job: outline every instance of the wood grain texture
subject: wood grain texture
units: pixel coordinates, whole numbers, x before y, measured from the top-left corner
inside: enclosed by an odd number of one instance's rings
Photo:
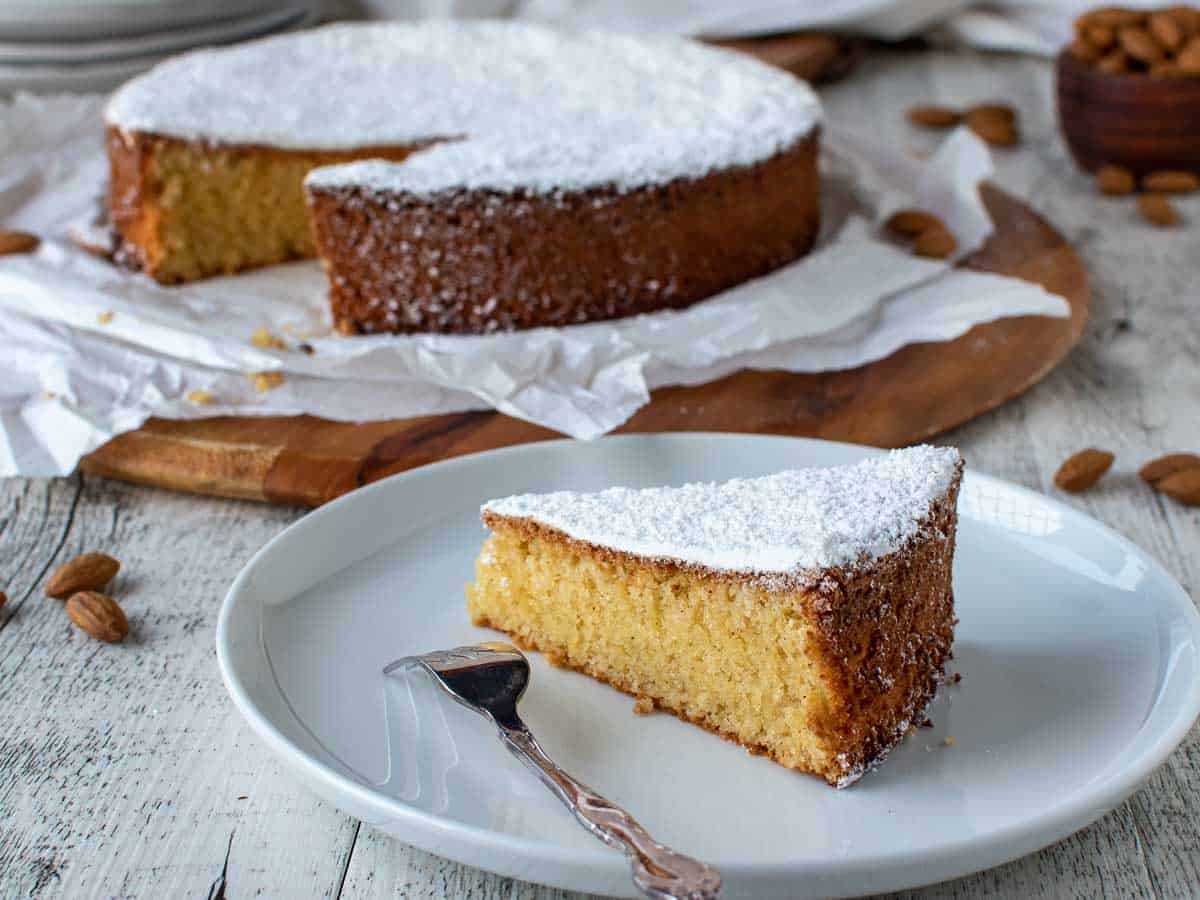
[[[259,546],[303,513],[296,509],[152,491],[84,475],[69,479],[0,481],[0,586],[11,598],[0,612],[0,896],[54,900],[79,897],[380,898],[491,900],[578,900],[575,895],[497,877],[405,846],[337,812],[299,790],[240,720],[220,687],[212,646],[218,602],[240,567]],[[1138,482],[1135,472],[1144,460],[1172,450],[1200,451],[1200,320],[1196,308],[1200,197],[1181,198],[1180,209],[1196,225],[1171,232],[1148,232],[1127,202],[1097,196],[1056,135],[1052,67],[1035,59],[940,52],[876,54],[850,79],[823,94],[831,115],[844,123],[862,122],[878,139],[925,152],[937,138],[906,126],[901,110],[920,100],[959,104],[1002,95],[1020,108],[1026,138],[1020,149],[997,155],[997,182],[1017,194],[1030,197],[1080,251],[1092,277],[1093,311],[1080,344],[1060,366],[1025,395],[939,438],[962,449],[971,467],[1057,496],[1120,531],[1154,556],[1196,596],[1200,581],[1200,514],[1154,494]],[[1091,827],[1045,850],[984,873],[900,895],[907,900],[987,898],[1187,898],[1200,896],[1200,730],[1196,730],[1140,792]],[[83,640],[38,589],[48,570],[81,549],[113,549],[125,564],[116,589],[132,620],[136,641],[112,648]],[[1054,492],[1052,474],[1065,455],[1090,444],[1116,452],[1115,468],[1092,492],[1072,497]],[[897,810],[920,828],[920,810]]]
[[[979,325],[955,341],[907,346],[883,360],[850,370],[819,375],[747,370],[705,385],[659,389],[619,432],[726,431],[801,435],[896,447],[934,435],[1005,402],[1033,384],[1063,358],[1084,330],[1089,300],[1086,276],[1078,256],[1056,230],[1022,203],[990,186],[983,195],[996,224],[996,234],[970,259],[969,268],[1023,277],[1069,299],[1073,315],[1067,321],[1025,316]],[[232,418],[180,421],[154,419],[138,430],[117,437],[84,460],[85,471],[161,487],[288,504],[317,505],[379,478],[433,461],[471,452],[558,437],[547,429],[493,412],[473,412],[361,424],[341,423],[309,417]]]
[[[1057,62],[1057,99],[1060,122],[1067,144],[1079,165],[1090,171],[1106,164],[1121,165],[1139,175],[1158,170],[1200,170],[1200,77],[1157,79],[1141,74],[1108,74],[1063,52]]]

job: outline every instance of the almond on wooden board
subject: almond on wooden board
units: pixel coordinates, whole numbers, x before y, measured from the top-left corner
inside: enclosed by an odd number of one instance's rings
[[[956,125],[962,121],[963,115],[960,111],[950,107],[934,104],[919,104],[911,107],[907,110],[906,116],[911,123],[918,126],[928,128],[947,128]]]
[[[0,230],[0,256],[11,254],[28,253],[36,249],[40,243],[40,239],[34,235],[25,232],[9,230]]]
[[[1073,493],[1085,491],[1094,485],[1110,468],[1115,458],[1112,453],[1094,448],[1087,448],[1076,453],[1066,459],[1060,466],[1054,476],[1054,484],[1062,490]]]
[[[92,637],[105,642],[111,643],[120,642],[129,632],[129,623],[122,609],[110,596],[94,591],[82,591],[71,595],[67,600],[66,607],[67,615],[74,624]]]
[[[1188,171],[1173,171],[1166,170],[1153,172],[1143,176],[1141,184],[1144,189],[1151,192],[1178,194],[1190,193],[1200,188],[1200,178],[1195,173]]]
[[[945,228],[942,222],[937,216],[922,210],[909,208],[899,210],[891,215],[884,224],[885,229],[896,236],[909,238],[914,237],[932,228]]]
[[[944,227],[939,226],[925,230],[917,236],[913,244],[913,251],[916,255],[927,258],[944,259],[950,256],[955,250],[957,245],[956,240],[952,233]]]
[[[1138,471],[1138,475],[1144,482],[1153,485],[1165,478],[1178,472],[1190,469],[1200,469],[1200,455],[1183,452],[1163,455],[1147,462]]]
[[[96,552],[88,552],[75,557],[57,568],[46,583],[44,590],[46,596],[58,599],[66,599],[76,592],[101,590],[107,586],[120,570],[120,562],[107,554]]]
[[[1200,468],[1191,468],[1176,472],[1163,478],[1154,484],[1154,488],[1161,493],[1165,494],[1186,505],[1193,506],[1200,506]]]
[[[1118,196],[1131,194],[1135,190],[1136,184],[1135,177],[1131,171],[1123,167],[1114,165],[1106,165],[1097,170],[1095,178],[1098,189],[1106,195]]]
[[[1178,223],[1179,217],[1166,195],[1158,193],[1144,193],[1138,196],[1138,209],[1144,219],[1151,223],[1161,227],[1171,227]]]

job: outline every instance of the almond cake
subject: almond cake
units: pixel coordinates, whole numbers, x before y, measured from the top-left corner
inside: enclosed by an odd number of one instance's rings
[[[519,645],[546,653],[553,662],[584,672],[654,705],[841,788],[881,761],[923,715],[943,676],[956,625],[951,579],[962,459],[956,450],[921,446],[876,456],[851,466],[787,471],[759,478],[638,490],[617,487],[591,494],[564,492],[510,497],[485,504],[481,518],[491,531],[476,564],[475,581],[466,589],[472,621],[508,633]]]

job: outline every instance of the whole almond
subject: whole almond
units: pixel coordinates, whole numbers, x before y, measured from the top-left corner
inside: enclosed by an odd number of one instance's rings
[[[1102,50],[1084,38],[1077,38],[1068,45],[1069,54],[1084,63],[1093,63],[1099,60],[1102,54]]]
[[[1162,48],[1147,31],[1138,26],[1127,26],[1117,29],[1117,40],[1122,50],[1130,57],[1148,66],[1160,61],[1164,58],[1164,52]]]
[[[1018,141],[1018,134],[1015,111],[1010,106],[999,104],[987,104],[974,107],[967,111],[965,122],[972,131],[989,144],[995,146],[1014,146]]]
[[[0,230],[0,256],[11,254],[28,253],[36,249],[40,243],[40,239],[34,235],[25,232],[9,230]]]
[[[1200,506],[1200,468],[1190,468],[1169,475],[1155,483],[1154,488],[1159,491],[1186,505],[1193,506]]]
[[[1200,75],[1200,35],[1190,39],[1176,57],[1176,64],[1183,73],[1191,75]]]
[[[1135,178],[1132,172],[1124,167],[1113,165],[1107,165],[1100,168],[1096,173],[1096,183],[1099,190],[1106,195],[1118,196],[1132,194],[1135,188]]]
[[[944,259],[950,256],[956,248],[956,240],[952,233],[944,227],[939,226],[925,230],[916,237],[912,248],[914,253],[919,256],[929,258]]]
[[[44,589],[46,596],[58,599],[65,599],[78,591],[94,591],[103,590],[117,574],[120,568],[120,562],[107,554],[96,552],[88,552],[75,557],[58,567],[47,582]]]
[[[1098,69],[1108,74],[1123,74],[1129,71],[1129,60],[1123,50],[1118,48],[1111,51],[1101,58],[1096,65]]]
[[[1177,194],[1190,193],[1200,188],[1200,178],[1195,173],[1187,171],[1169,171],[1165,170],[1149,173],[1142,178],[1142,189],[1155,192]]]
[[[944,228],[942,221],[932,214],[918,209],[901,209],[890,216],[885,223],[885,229],[896,236],[909,238],[914,237],[932,228]]]
[[[109,643],[120,642],[129,632],[129,623],[122,609],[110,596],[94,591],[83,591],[70,595],[66,604],[67,615],[75,625],[94,638]]]
[[[1151,460],[1144,464],[1138,471],[1138,475],[1146,484],[1154,485],[1163,479],[1178,472],[1193,469],[1200,469],[1200,455],[1182,452],[1169,454]]]
[[[963,118],[961,111],[948,107],[934,104],[921,104],[910,107],[907,111],[906,116],[911,123],[918,126],[928,128],[947,128],[958,124]]]
[[[1138,208],[1144,220],[1161,227],[1171,227],[1178,224],[1179,217],[1166,195],[1158,193],[1144,193],[1138,196]]]
[[[1087,41],[1100,50],[1107,50],[1114,46],[1116,42],[1116,32],[1111,26],[1101,25],[1092,25],[1086,29],[1083,36]]]
[[[1060,466],[1054,476],[1054,484],[1062,490],[1074,493],[1085,491],[1096,483],[1112,465],[1115,457],[1112,453],[1093,448],[1089,448],[1080,451],[1067,458]]]
[[[1200,10],[1195,7],[1184,5],[1168,6],[1164,11],[1172,17],[1187,36],[1200,33]]]
[[[1174,16],[1165,11],[1158,11],[1149,15],[1146,28],[1163,49],[1169,52],[1177,50],[1183,43],[1185,36],[1184,29]]]

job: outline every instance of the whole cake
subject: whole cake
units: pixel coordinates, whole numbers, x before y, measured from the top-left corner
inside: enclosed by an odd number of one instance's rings
[[[599,32],[569,32],[511,22],[431,22],[419,24],[341,25],[178,57],[129,82],[106,107],[111,219],[120,236],[121,256],[167,284],[319,253],[328,272],[334,325],[344,333],[437,331],[467,333],[589,321],[684,306],[797,258],[812,245],[818,228],[817,142],[820,106],[811,89],[791,75],[738,54],[676,39],[645,39]]]
[[[880,761],[919,720],[942,679],[955,624],[951,578],[962,462],[957,450],[920,446],[839,468],[796,470],[759,478],[641,490],[615,488],[592,494],[565,492],[511,497],[485,504],[481,516],[491,531],[476,564],[476,581],[466,589],[472,621],[507,632],[517,642],[596,678],[790,766],[844,787]]]

